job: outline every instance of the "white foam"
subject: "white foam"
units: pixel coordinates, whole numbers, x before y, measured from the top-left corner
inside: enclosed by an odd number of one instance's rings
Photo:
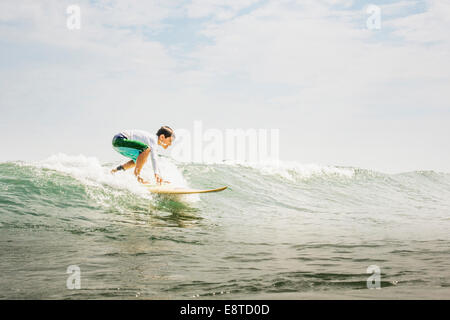
[[[80,155],[76,156],[59,153],[39,162],[33,164],[34,166],[58,171],[69,175],[86,185],[102,188],[106,185],[119,190],[125,190],[144,197],[148,197],[148,193],[136,180],[131,174],[124,174],[121,172],[114,175],[110,173],[111,168],[105,167],[102,166],[97,158]]]
[[[202,162],[205,164],[222,164],[233,166],[239,166],[251,168],[258,170],[262,175],[277,175],[291,181],[295,181],[299,179],[307,179],[316,176],[338,176],[352,178],[355,174],[355,170],[352,168],[340,168],[333,166],[327,166],[316,164],[304,164],[293,161],[275,161],[253,162],[229,160],[218,162]]]
[[[131,171],[123,172],[121,171],[111,175],[110,171],[114,166],[102,166],[97,158],[80,155],[76,156],[59,153],[39,162],[31,164],[34,166],[54,170],[67,174],[71,176],[84,184],[100,188],[104,188],[105,185],[118,190],[125,190],[146,198],[151,198],[151,195],[146,188],[142,184],[138,183]],[[160,164],[160,169],[164,179],[170,181],[172,185],[186,187],[187,183],[181,173],[175,165],[166,159],[161,159]],[[154,182],[153,172],[151,166],[144,166],[141,172],[141,176],[150,182]]]
[[[332,176],[334,175],[344,177],[354,177],[354,170],[345,168],[339,168],[331,166],[326,166],[315,164],[303,164],[296,162],[282,162],[280,161],[275,163],[260,163],[242,164],[256,169],[260,171],[263,175],[278,175],[284,178],[289,180],[294,181],[298,179],[307,179],[316,176]]]

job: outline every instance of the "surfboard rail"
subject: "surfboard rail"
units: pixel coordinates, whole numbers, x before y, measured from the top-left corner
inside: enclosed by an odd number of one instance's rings
[[[228,188],[227,186],[219,187],[221,188],[209,189],[195,189],[179,187],[175,187],[164,185],[146,185],[147,189],[152,193],[161,194],[193,194],[206,193],[219,192],[224,190]]]

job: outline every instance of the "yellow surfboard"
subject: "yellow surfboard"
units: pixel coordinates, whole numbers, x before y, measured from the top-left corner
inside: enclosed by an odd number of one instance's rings
[[[148,190],[152,193],[163,194],[190,194],[207,193],[223,191],[223,190],[227,189],[227,186],[221,187],[222,188],[210,189],[194,189],[178,187],[174,187],[169,185],[147,185]]]

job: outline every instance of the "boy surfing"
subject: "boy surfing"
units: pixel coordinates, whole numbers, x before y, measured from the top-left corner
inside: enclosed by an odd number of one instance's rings
[[[115,135],[112,141],[113,148],[118,152],[131,160],[110,171],[114,173],[121,170],[126,170],[135,167],[134,174],[139,182],[145,184],[150,183],[140,178],[140,173],[142,168],[147,161],[149,155],[150,155],[154,172],[156,182],[159,184],[169,181],[164,181],[161,177],[157,161],[157,153],[156,146],[161,145],[165,150],[170,146],[175,138],[175,134],[171,128],[167,126],[163,126],[157,131],[156,135],[154,135],[142,130],[125,130]]]

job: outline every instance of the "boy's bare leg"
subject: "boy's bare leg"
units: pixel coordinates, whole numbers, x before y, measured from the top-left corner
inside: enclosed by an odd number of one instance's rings
[[[121,166],[125,169],[123,170],[127,170],[134,167],[135,166],[135,162],[132,160],[129,161]]]
[[[150,148],[148,148],[141,152],[136,161],[136,164],[134,172],[135,176],[139,177],[141,169],[146,162],[149,154],[150,154]],[[142,182],[141,180],[140,182]],[[139,181],[139,178],[138,179]]]
[[[131,160],[126,163],[122,165],[122,168],[125,170],[129,169],[135,166],[135,162],[132,160]],[[118,171],[117,168],[111,170],[111,173],[114,173]]]

